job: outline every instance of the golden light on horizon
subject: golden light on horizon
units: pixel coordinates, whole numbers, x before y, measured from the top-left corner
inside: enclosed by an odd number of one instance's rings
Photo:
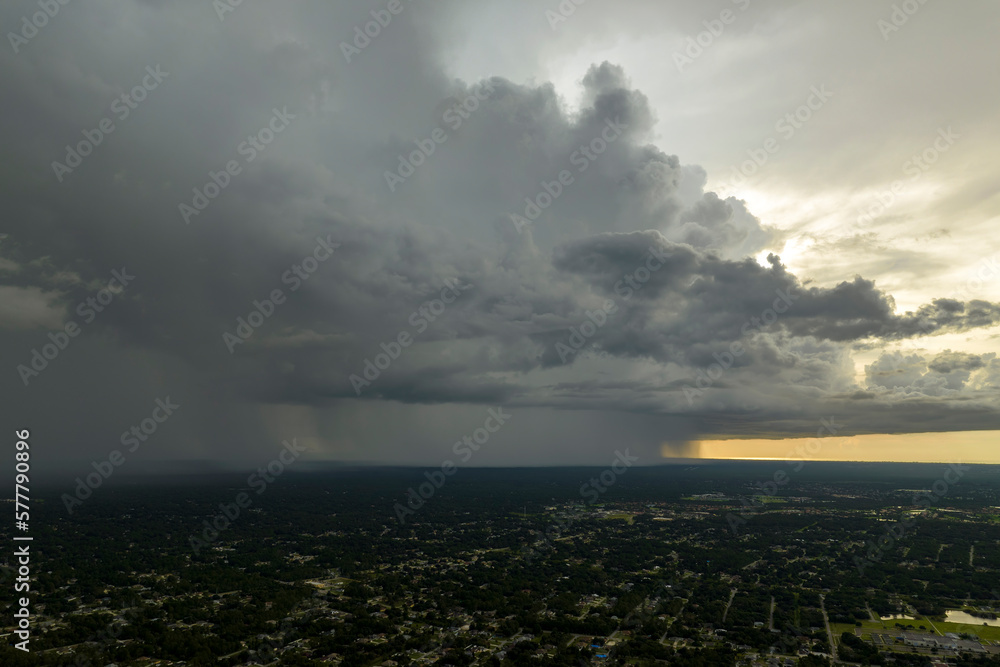
[[[696,441],[693,445],[696,458],[743,460],[783,460],[800,459],[816,461],[907,462],[923,462],[1000,463],[1000,431],[970,431],[964,432],[915,433],[911,434],[869,434],[865,435],[775,439],[721,439]]]

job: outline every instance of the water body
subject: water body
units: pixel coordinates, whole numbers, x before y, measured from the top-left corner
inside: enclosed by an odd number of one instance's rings
[[[1000,627],[1000,619],[986,619],[973,616],[967,612],[956,610],[948,610],[946,613],[946,622],[980,625],[984,624],[995,627]]]

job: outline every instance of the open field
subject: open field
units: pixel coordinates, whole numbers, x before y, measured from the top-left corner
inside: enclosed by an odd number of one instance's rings
[[[1000,627],[940,622],[934,621],[933,625],[942,633],[951,633],[960,634],[964,633],[973,634],[984,640],[1000,641]],[[853,624],[831,623],[831,628],[837,641],[843,632],[854,632],[856,628],[861,630],[863,640],[867,640],[872,632],[891,634],[900,630],[894,625],[895,621],[862,621],[859,629]],[[912,629],[908,628],[907,631],[933,633],[930,622],[922,617],[913,621],[905,621],[904,624],[913,625]],[[922,631],[919,626],[925,626]]]
[[[974,634],[983,639],[996,641],[1000,641],[1000,627],[969,624],[961,624],[935,621],[934,624],[942,633],[954,633],[958,634],[965,633]]]

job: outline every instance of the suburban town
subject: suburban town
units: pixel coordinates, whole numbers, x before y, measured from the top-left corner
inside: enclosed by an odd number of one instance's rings
[[[38,500],[47,528],[35,540],[33,587],[38,591],[30,655],[5,645],[0,660],[5,665],[594,665],[826,665],[831,664],[1000,665],[1000,488],[995,467],[975,466],[948,496],[926,510],[913,497],[928,493],[916,479],[940,473],[932,466],[918,466],[910,478],[881,479],[882,471],[857,464],[871,481],[838,482],[839,469],[819,464],[772,496],[742,479],[768,477],[766,463],[626,469],[600,496],[587,494],[587,479],[600,479],[601,469],[464,470],[401,524],[391,508],[422,476],[407,470],[298,475],[291,484],[282,478],[207,546],[193,549],[189,537],[234,493],[229,479],[184,486],[104,488],[68,519],[56,495]],[[906,530],[891,542],[883,536],[902,519]],[[157,516],[155,526],[137,517]],[[13,578],[12,560],[2,572]]]

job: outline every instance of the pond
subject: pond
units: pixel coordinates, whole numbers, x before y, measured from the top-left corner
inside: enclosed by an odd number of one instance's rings
[[[986,619],[973,616],[967,612],[958,610],[948,610],[946,613],[946,622],[970,624],[975,625],[981,625],[986,624],[995,627],[1000,627],[1000,619]]]

